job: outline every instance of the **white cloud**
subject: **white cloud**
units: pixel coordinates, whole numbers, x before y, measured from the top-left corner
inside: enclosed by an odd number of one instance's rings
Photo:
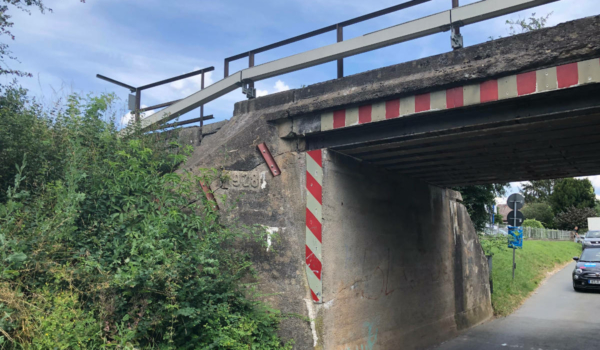
[[[286,85],[283,81],[279,80],[278,79],[274,86],[274,90],[275,88],[276,92],[279,92],[286,91],[290,89],[288,85]]]
[[[273,87],[275,93],[289,90],[290,89],[289,85],[285,84],[282,80],[277,80],[274,86]],[[256,90],[256,96],[259,97],[265,96],[269,94],[270,93],[268,89],[260,90],[262,89],[258,88]]]
[[[134,117],[133,113],[129,112],[128,113],[121,117],[120,122],[122,127],[126,126],[132,121]],[[141,113],[141,117],[142,119],[155,113],[155,110],[151,110]],[[141,105],[142,108],[146,108],[148,106],[144,105]]]
[[[183,89],[185,85],[185,81],[181,80],[177,80],[179,81],[172,82],[170,85],[173,89],[178,90],[179,90]]]
[[[593,176],[580,177],[577,179],[589,179],[592,184],[596,193],[599,193],[600,191],[600,175],[597,175]]]
[[[177,91],[175,92],[182,97],[186,97],[200,90],[201,88],[201,76],[200,75],[192,77],[185,79],[176,81],[171,83],[169,87]],[[204,86],[206,87],[213,84],[212,72],[206,72],[205,75],[205,82]],[[195,67],[192,71],[197,71],[201,69],[200,67]]]

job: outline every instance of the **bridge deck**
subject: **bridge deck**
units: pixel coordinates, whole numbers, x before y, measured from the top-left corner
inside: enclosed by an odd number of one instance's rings
[[[510,103],[503,102],[396,119],[363,127],[359,130],[350,128],[308,137],[307,142],[310,148],[327,148],[379,166],[386,170],[419,178],[438,186],[450,186],[591,175],[600,174],[600,164],[597,160],[597,153],[600,149],[600,101],[597,97],[600,92],[600,86],[595,85],[568,90],[559,91],[542,96],[534,96]]]

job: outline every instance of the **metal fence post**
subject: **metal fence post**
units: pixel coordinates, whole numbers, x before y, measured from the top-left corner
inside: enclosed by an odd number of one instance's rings
[[[460,28],[458,25],[454,25],[451,29],[451,45],[453,49],[454,51],[463,47],[463,38],[461,34],[460,33]],[[452,8],[456,8],[460,6],[459,4],[459,0],[452,0]]]
[[[249,68],[254,67],[255,63],[255,55],[253,52],[249,52],[249,56],[248,54],[249,60]],[[249,88],[252,89],[254,88],[254,83],[255,82],[251,81],[249,83]]]
[[[198,139],[198,144],[199,146],[202,141],[203,135],[203,127],[204,109],[204,105],[201,105],[200,108],[200,125]],[[205,81],[204,78],[204,72],[202,72],[201,77],[201,90],[205,89],[204,88]]]
[[[140,118],[141,100],[141,90],[137,89],[136,88],[135,103],[135,108],[134,119],[136,123],[140,122]]]
[[[337,60],[337,77],[338,79],[343,77],[344,75],[344,65],[343,58]],[[343,41],[343,28],[344,27],[339,24],[336,25],[337,37],[337,42],[339,42]]]

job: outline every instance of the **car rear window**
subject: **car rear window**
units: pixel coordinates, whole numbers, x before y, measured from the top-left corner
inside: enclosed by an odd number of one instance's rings
[[[586,235],[585,237],[588,238],[600,238],[600,231],[589,231]]]
[[[596,262],[600,262],[600,248],[588,248],[583,251],[583,252],[580,259],[581,261]]]

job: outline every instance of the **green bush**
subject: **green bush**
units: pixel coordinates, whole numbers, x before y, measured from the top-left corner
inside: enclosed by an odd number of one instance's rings
[[[544,226],[540,221],[533,219],[525,219],[522,225],[524,227],[540,228],[544,228]]]
[[[508,239],[506,235],[499,234],[495,235],[480,235],[480,242],[485,255],[488,256],[493,256],[497,251],[501,251],[507,248],[508,243]]]
[[[39,139],[29,134],[21,140],[8,137],[12,145],[1,161],[15,164],[1,164],[2,169],[15,168],[11,186],[4,180],[4,200],[0,202],[0,305],[3,347],[46,349],[142,348],[163,349],[263,349],[290,348],[291,344],[282,344],[276,332],[282,315],[258,301],[251,285],[242,284],[240,280],[253,276],[248,255],[235,248],[245,241],[255,239],[261,232],[255,228],[242,228],[235,224],[221,225],[217,214],[198,188],[199,180],[209,181],[186,172],[175,172],[177,165],[184,162],[190,150],[174,145],[167,153],[155,137],[137,134],[123,140],[107,115],[113,96],[87,97],[71,96],[65,107],[45,116],[40,108],[28,103],[22,90],[11,89],[2,98],[15,100],[21,104],[7,113],[16,126],[21,119],[30,121],[29,132],[39,132]],[[35,145],[20,146],[19,142],[40,142],[50,149],[36,157],[31,152],[41,149]],[[2,133],[2,143],[8,138]]]
[[[546,203],[542,202],[533,202],[525,205],[521,210],[524,215],[526,219],[534,219],[540,222],[547,228],[554,228],[554,214],[550,205]]]

